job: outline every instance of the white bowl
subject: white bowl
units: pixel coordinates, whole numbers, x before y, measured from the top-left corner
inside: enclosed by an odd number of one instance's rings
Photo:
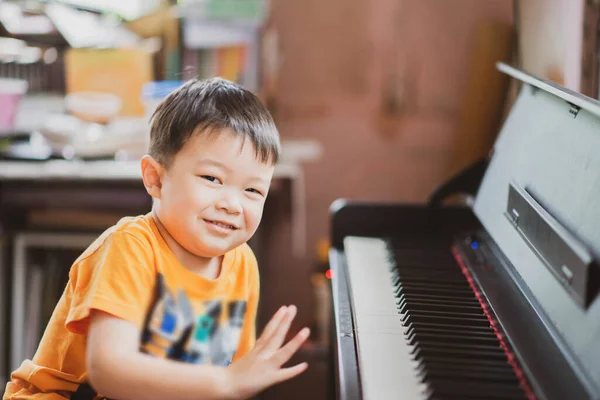
[[[87,122],[94,122],[104,124],[110,122],[113,118],[117,116],[122,107],[122,100],[114,94],[98,92],[75,92],[68,94],[65,98],[65,106],[69,113]]]

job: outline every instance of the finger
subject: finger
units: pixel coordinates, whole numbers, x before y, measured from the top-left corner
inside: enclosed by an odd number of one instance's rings
[[[266,343],[265,347],[269,350],[274,352],[281,347],[289,330],[291,323],[295,316],[297,311],[296,307],[292,305],[293,306],[289,306],[283,319],[273,334]]]
[[[303,328],[299,333],[274,355],[273,360],[279,366],[283,365],[295,354],[304,342],[306,341],[310,334],[310,330],[307,328]]]
[[[287,307],[283,305],[274,315],[265,327],[260,337],[255,344],[259,345],[265,343],[267,343],[269,339],[274,333],[281,322],[281,319],[286,315]]]
[[[303,372],[307,369],[308,365],[305,361],[303,363],[296,365],[292,367],[286,368],[280,370],[278,376],[278,383],[288,380],[297,376]]]

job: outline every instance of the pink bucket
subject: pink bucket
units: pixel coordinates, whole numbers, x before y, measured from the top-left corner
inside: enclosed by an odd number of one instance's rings
[[[28,87],[28,82],[23,80],[0,78],[0,132],[5,131],[9,131],[13,129],[17,113],[20,100],[27,91]]]

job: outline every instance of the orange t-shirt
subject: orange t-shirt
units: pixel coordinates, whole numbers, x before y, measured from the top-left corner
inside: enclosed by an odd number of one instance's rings
[[[76,260],[71,269],[67,286],[53,313],[33,360],[26,360],[12,375],[2,399],[68,399],[87,378],[85,358],[87,334],[91,309],[100,310],[133,323],[141,329],[140,350],[156,356],[195,363],[226,365],[245,354],[255,345],[255,322],[259,290],[259,280],[256,260],[247,243],[226,253],[223,257],[221,272],[217,279],[211,280],[198,276],[181,265],[162,238],[152,217],[148,215],[124,218],[105,232]]]

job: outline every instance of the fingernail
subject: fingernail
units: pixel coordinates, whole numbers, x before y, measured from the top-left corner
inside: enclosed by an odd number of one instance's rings
[[[302,329],[301,334],[304,337],[308,337],[310,334],[310,329],[306,327]]]

